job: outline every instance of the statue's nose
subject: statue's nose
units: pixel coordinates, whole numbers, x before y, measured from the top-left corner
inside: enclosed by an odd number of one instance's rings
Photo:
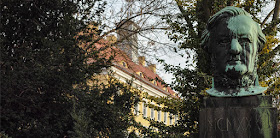
[[[229,51],[231,54],[240,54],[240,52],[242,49],[242,48],[237,39],[232,39],[231,43],[231,47]]]

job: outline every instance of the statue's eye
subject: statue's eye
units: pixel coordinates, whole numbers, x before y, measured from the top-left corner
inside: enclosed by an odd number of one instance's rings
[[[240,43],[246,43],[244,44],[251,43],[251,40],[248,38],[241,38],[239,39]]]
[[[222,45],[229,44],[230,42],[230,40],[228,39],[220,39],[219,44]]]

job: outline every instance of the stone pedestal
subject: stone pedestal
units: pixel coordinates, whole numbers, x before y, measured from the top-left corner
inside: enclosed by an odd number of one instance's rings
[[[278,124],[278,138],[280,138],[280,124]]]
[[[216,97],[204,97],[203,107],[201,108],[199,122],[199,137],[202,138],[277,138],[277,109],[272,107],[272,100],[271,96],[248,96],[244,97],[230,97],[226,98]]]

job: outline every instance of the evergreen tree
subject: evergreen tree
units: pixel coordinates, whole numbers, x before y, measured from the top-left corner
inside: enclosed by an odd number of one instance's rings
[[[63,137],[67,136],[80,137],[111,136],[110,137],[124,136],[133,119],[130,115],[130,108],[137,99],[126,86],[118,82],[100,86],[96,85],[92,87],[88,86],[88,81],[99,74],[103,70],[111,66],[112,57],[106,58],[99,55],[107,48],[97,49],[88,53],[87,49],[81,48],[81,43],[90,42],[95,35],[100,35],[102,28],[92,28],[91,31],[96,33],[89,35],[77,35],[83,32],[87,32],[87,24],[94,22],[94,25],[102,24],[100,16],[104,11],[105,2],[100,0],[79,0],[75,1],[67,0],[4,0],[0,2],[1,6],[1,26],[0,24],[1,36],[1,104],[0,108],[1,112],[1,131],[0,135],[15,137]],[[112,96],[115,96],[113,104],[107,102],[111,100]],[[89,58],[93,59],[94,62],[87,64]],[[90,43],[91,47],[95,46],[95,43]],[[117,95],[119,91],[125,91],[121,94]]]

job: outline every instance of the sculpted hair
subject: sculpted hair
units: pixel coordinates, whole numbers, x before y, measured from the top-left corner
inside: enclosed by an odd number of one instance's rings
[[[225,18],[232,17],[240,15],[244,15],[249,17],[250,18],[251,18],[250,14],[244,10],[240,8],[229,6],[227,7],[226,7],[215,14],[208,20],[207,27],[203,32],[201,38],[201,44],[200,44],[208,53],[209,51],[209,45],[210,33],[211,31],[217,23],[218,22]],[[258,47],[259,52],[264,45],[266,41],[265,35],[263,34],[261,29],[259,25],[255,22],[257,28],[257,32],[258,40],[257,39]]]

